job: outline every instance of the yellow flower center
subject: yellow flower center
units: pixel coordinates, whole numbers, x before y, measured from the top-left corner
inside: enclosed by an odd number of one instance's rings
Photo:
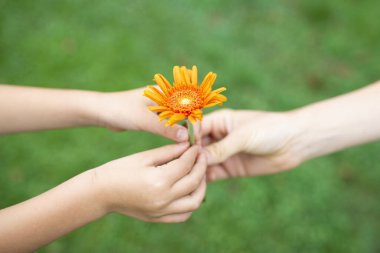
[[[190,115],[193,111],[202,107],[203,100],[200,92],[198,88],[193,86],[181,86],[173,89],[173,92],[168,99],[167,104],[167,106],[177,113],[182,113],[186,115]]]
[[[192,101],[191,98],[182,98],[180,102],[178,102],[182,105],[187,105],[191,104]]]

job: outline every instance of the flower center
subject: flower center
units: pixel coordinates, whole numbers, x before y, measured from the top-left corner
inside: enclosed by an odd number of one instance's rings
[[[183,98],[182,98],[179,103],[182,105],[187,105],[191,104],[192,100],[189,98],[185,98],[187,97]]]
[[[191,114],[194,110],[201,108],[202,102],[202,98],[197,88],[196,87],[186,86],[182,86],[173,90],[173,92],[169,98],[168,101],[167,106],[177,113]]]

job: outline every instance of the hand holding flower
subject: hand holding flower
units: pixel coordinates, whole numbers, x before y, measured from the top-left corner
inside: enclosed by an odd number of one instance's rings
[[[154,105],[154,102],[142,96],[143,89],[136,89],[134,90],[118,92],[100,93],[99,92],[97,102],[97,115],[96,124],[110,129],[115,131],[134,130],[138,130],[150,132],[165,137],[174,141],[181,142],[186,141],[188,138],[187,131],[185,127],[179,125],[175,125],[171,128],[165,127],[164,123],[159,123],[157,114],[150,112],[147,107]]]
[[[199,153],[199,146],[194,146],[188,149],[188,144],[184,143],[166,146],[136,154],[113,161],[97,168],[93,171],[99,199],[99,203],[103,203],[108,212],[116,212],[147,221],[169,223],[186,221],[191,215],[200,205],[204,197],[206,188],[205,173],[207,165],[205,156]]]

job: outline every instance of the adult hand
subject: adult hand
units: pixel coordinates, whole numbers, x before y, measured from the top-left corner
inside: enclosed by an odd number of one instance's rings
[[[206,151],[209,166],[207,172],[207,177],[209,181],[218,180],[233,177],[245,177],[270,174],[293,168],[297,166],[300,162],[296,145],[299,128],[293,118],[291,113],[283,113],[265,112],[242,110],[232,110],[224,109],[212,113],[206,116],[202,122],[202,127],[203,143],[206,147]]]

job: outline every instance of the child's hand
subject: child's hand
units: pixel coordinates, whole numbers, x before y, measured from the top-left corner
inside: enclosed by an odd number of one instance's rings
[[[182,142],[188,139],[187,131],[185,127],[178,125],[171,127],[166,127],[163,122],[159,122],[158,117],[156,114],[148,110],[147,106],[155,104],[152,101],[143,96],[143,89],[136,89],[130,91],[106,93],[99,93],[97,101],[97,123],[112,130],[120,131],[127,130],[139,130],[151,132],[165,137],[178,142]]]
[[[189,218],[194,210],[198,209],[205,195],[206,186],[205,177],[205,173],[207,165],[206,160],[203,154],[199,154],[199,146],[194,146],[188,149],[188,144],[182,143],[163,147],[143,152],[116,160],[94,169],[95,186],[98,185],[100,202],[104,204],[108,212],[118,212],[122,214],[138,218],[145,221],[169,223],[183,222]]]

